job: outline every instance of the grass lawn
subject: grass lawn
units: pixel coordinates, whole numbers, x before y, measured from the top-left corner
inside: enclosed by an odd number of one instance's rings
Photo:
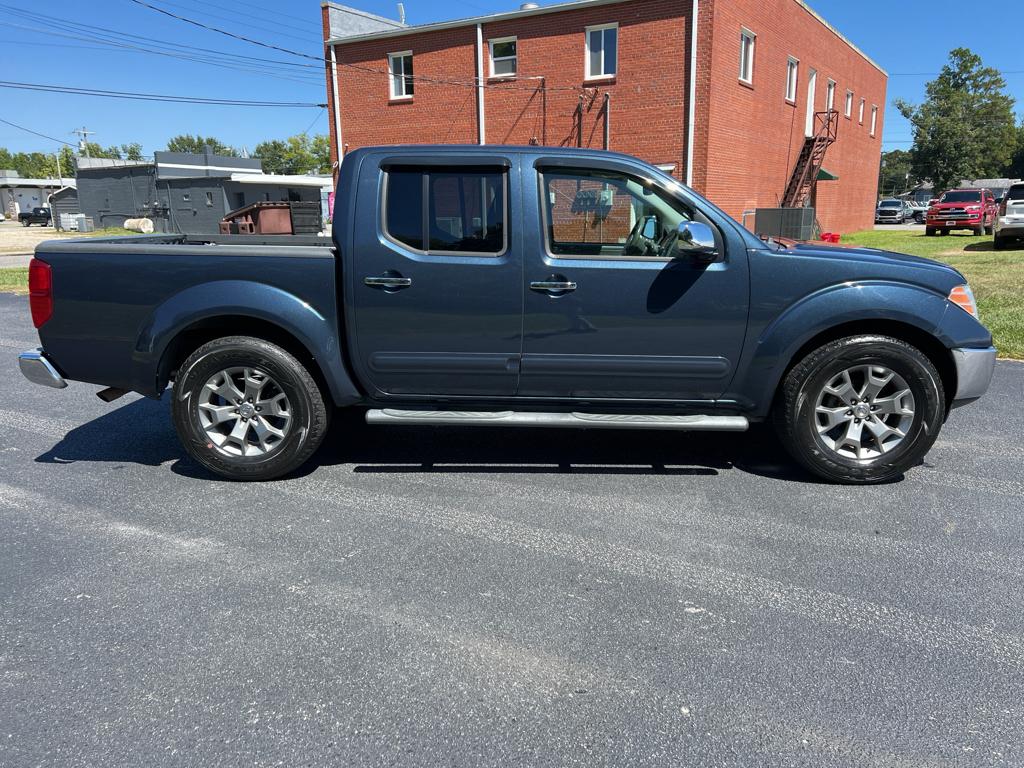
[[[965,275],[974,292],[982,322],[992,331],[996,347],[1002,357],[1024,359],[1024,245],[1010,250],[994,251],[992,236],[978,236],[955,233],[945,236],[928,237],[921,231],[895,230],[870,230],[842,237],[843,244],[862,245],[931,258],[951,265]]]
[[[0,269],[0,292],[10,292],[24,294],[28,293],[28,270],[26,266],[19,268],[4,268]]]

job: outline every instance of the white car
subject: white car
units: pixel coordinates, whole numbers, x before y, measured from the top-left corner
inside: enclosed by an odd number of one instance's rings
[[[994,225],[994,249],[1000,249],[1007,247],[1011,241],[1017,238],[1024,238],[1024,183],[1020,183],[1010,186],[1003,198]]]

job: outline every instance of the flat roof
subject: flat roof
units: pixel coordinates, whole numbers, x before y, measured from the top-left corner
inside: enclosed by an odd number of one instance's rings
[[[248,184],[258,184],[292,186],[301,186],[318,187],[333,186],[333,176],[317,176],[303,175],[232,173],[229,178],[233,182]]]
[[[73,177],[69,176],[62,181],[58,179],[24,178],[26,177],[0,177],[0,187],[18,187],[22,186],[37,187],[52,187],[75,186],[75,182]]]
[[[627,2],[632,0],[571,0],[551,5],[482,15],[417,25],[411,25],[359,35],[330,38],[324,42],[329,45],[339,45],[347,43],[397,37],[413,34],[501,21],[523,17],[534,16],[612,4]],[[882,74],[888,76],[887,72],[861,49],[819,14],[804,0],[792,0],[810,14]],[[347,7],[343,7],[347,10],[355,10]]]

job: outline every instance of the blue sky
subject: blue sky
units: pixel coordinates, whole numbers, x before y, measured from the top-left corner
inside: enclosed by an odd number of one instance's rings
[[[225,53],[315,66],[315,62],[281,54],[187,25],[126,0],[54,0],[44,5],[0,0],[0,80],[205,97],[317,102],[326,100],[321,69],[283,65],[269,73],[261,62],[251,62],[260,72],[242,71],[125,48],[109,48],[61,24],[72,22],[130,33],[145,39],[194,46],[194,54]],[[891,74],[883,140],[885,149],[910,147],[911,129],[890,104],[896,96],[921,101],[925,82],[942,67],[951,48],[963,45],[979,53],[986,63],[1003,70],[1011,93],[1018,99],[1018,112],[1024,115],[1024,59],[1020,55],[1021,31],[1024,27],[1024,3],[979,3],[973,16],[961,0],[812,0],[811,5]],[[0,117],[58,139],[75,142],[72,130],[83,125],[96,133],[90,139],[105,145],[139,141],[147,154],[164,147],[169,136],[187,132],[214,135],[231,144],[252,149],[258,141],[304,132],[327,132],[327,115],[315,108],[250,108],[125,101],[0,88]],[[150,0],[169,11],[294,50],[320,55],[319,0]],[[514,9],[519,0],[405,0],[408,22],[419,23]],[[0,123],[0,144],[14,151],[53,150],[59,145]],[[389,0],[351,0],[352,5],[384,16],[397,17],[396,3]],[[140,39],[139,48],[153,47]]]

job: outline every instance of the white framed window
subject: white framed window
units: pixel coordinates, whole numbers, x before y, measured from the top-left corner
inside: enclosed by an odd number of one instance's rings
[[[739,70],[739,80],[745,83],[752,84],[753,78],[754,59],[756,35],[751,31],[745,28],[741,28],[740,35]]]
[[[859,103],[858,114],[858,120],[859,124],[863,124],[864,120],[865,100],[864,98],[861,98]]]
[[[878,112],[878,106],[872,105],[871,109],[870,126],[870,136],[874,137],[876,132]]]
[[[517,37],[494,38],[489,41],[490,53],[490,77],[511,77],[517,75]]]
[[[414,94],[413,63],[413,55],[411,50],[388,54],[388,61],[390,89],[390,99],[411,99]]]
[[[589,80],[615,77],[617,70],[617,49],[618,23],[608,24],[586,27],[585,32],[586,61],[585,68],[585,77]]]
[[[836,82],[830,78],[827,82],[826,101],[826,111],[833,111],[835,104]]]
[[[851,90],[847,90],[846,94],[844,112],[845,118],[851,118],[852,114],[854,98],[854,92]]]
[[[797,94],[798,80],[799,60],[789,56],[787,63],[787,70],[785,99],[790,102],[795,103]]]

